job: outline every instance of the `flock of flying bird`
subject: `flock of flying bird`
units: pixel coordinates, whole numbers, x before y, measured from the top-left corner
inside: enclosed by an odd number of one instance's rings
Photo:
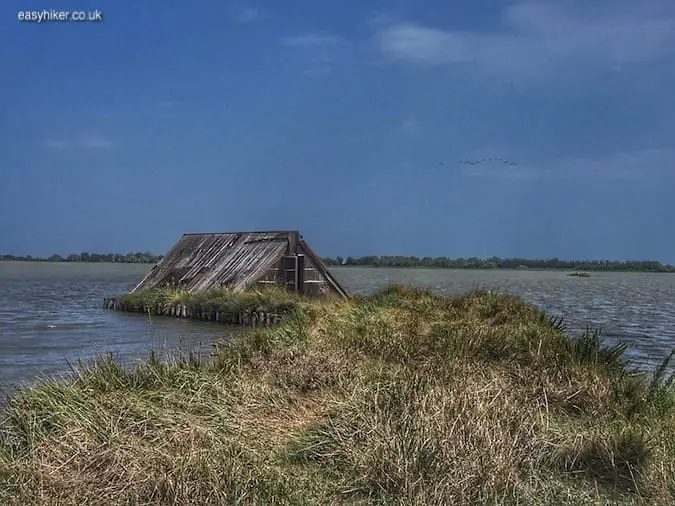
[[[462,165],[478,165],[483,163],[494,162],[498,162],[510,167],[518,166],[518,163],[501,157],[491,157],[487,158],[468,160],[459,160],[458,163]],[[445,165],[444,162],[439,162],[440,165]]]
[[[476,165],[489,162],[499,162],[511,167],[519,165],[517,163],[500,157],[491,157],[489,158],[478,159],[472,160],[459,160],[458,163],[464,165]]]

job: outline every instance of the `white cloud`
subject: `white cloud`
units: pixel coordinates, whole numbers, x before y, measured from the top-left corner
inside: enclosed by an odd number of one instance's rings
[[[239,23],[249,23],[258,20],[261,16],[261,12],[259,8],[253,7],[249,7],[247,8],[243,8],[238,10],[235,15],[235,20]]]
[[[569,158],[551,162],[535,164],[519,164],[513,168],[500,163],[487,163],[469,166],[462,166],[460,173],[466,176],[490,179],[513,179],[530,180],[571,179],[634,180],[657,179],[675,175],[675,149],[650,149],[632,152],[620,152],[602,157],[592,158]]]
[[[402,22],[391,24],[378,30],[375,36],[376,47],[389,58],[411,63],[433,65],[473,64],[485,70],[501,74],[520,75],[524,73],[536,73],[556,65],[572,61],[607,64],[609,68],[635,62],[655,61],[675,52],[675,13],[671,9],[661,10],[647,8],[642,2],[630,8],[605,9],[603,15],[573,12],[550,3],[526,2],[509,2],[502,12],[500,30],[492,32],[445,30],[410,22]]]
[[[282,38],[281,43],[287,47],[300,48],[318,48],[333,47],[338,45],[342,42],[340,38],[330,34],[324,33],[310,33],[301,35]]]
[[[300,71],[303,75],[313,77],[323,76],[331,74],[334,70],[335,64],[343,50],[343,40],[336,36],[328,33],[319,32],[315,32],[289,37],[281,38],[281,44],[287,47],[297,55],[297,61],[301,67]]]

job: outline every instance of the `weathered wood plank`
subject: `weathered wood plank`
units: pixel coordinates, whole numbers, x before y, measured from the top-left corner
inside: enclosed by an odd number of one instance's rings
[[[308,246],[298,231],[270,231],[205,234],[185,234],[163,259],[156,265],[131,292],[135,292],[160,286],[176,286],[193,293],[215,288],[228,287],[236,292],[241,292],[259,282],[266,283],[275,282],[286,286],[294,285],[292,290],[303,293],[304,281],[321,279],[331,293],[346,297],[347,293],[330,274],[321,260]],[[316,295],[311,290],[307,295]]]
[[[261,326],[265,327],[277,325],[283,323],[283,315],[273,312],[266,312],[262,311],[249,313],[240,312],[236,315],[232,314],[228,314],[221,311],[204,311],[182,304],[175,304],[160,308],[152,308],[146,305],[141,305],[125,306],[120,303],[119,298],[113,297],[105,297],[103,301],[103,308],[109,310],[114,310],[124,312],[130,312],[147,313],[159,316],[171,316],[180,318],[193,319],[204,321],[211,321],[226,324],[236,324],[257,327]]]

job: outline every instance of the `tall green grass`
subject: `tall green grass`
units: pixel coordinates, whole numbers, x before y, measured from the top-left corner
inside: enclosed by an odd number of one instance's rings
[[[183,290],[171,288],[156,288],[123,295],[119,299],[122,307],[128,310],[141,310],[153,314],[166,314],[168,309],[173,306],[185,306],[191,310],[192,314],[213,314],[219,312],[223,321],[236,322],[240,313],[248,316],[253,312],[274,312],[282,315],[287,314],[301,307],[307,307],[309,301],[295,293],[276,286],[272,286],[240,293],[236,293],[228,289],[213,289],[202,292],[192,293]]]
[[[132,371],[108,356],[76,367],[68,381],[52,381],[14,393],[8,401],[0,439],[0,504],[536,504],[675,504],[675,395],[667,361],[651,375],[633,370],[623,356],[624,346],[604,347],[597,331],[567,338],[562,320],[551,318],[519,299],[481,291],[446,300],[424,291],[394,285],[371,296],[343,301],[301,302],[293,306],[283,326],[252,331],[236,341],[219,346],[209,361],[188,356],[168,362],[153,356]]]

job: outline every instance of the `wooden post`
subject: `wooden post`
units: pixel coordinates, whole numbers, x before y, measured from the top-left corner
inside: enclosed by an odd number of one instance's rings
[[[296,255],[296,292],[300,294],[304,294],[304,265],[305,255]]]
[[[165,305],[165,306],[141,304],[124,304],[116,297],[104,297],[102,308],[126,312],[150,313],[154,315],[173,316],[179,318],[189,318],[195,320],[203,320],[214,321],[229,324],[237,324],[245,326],[260,327],[269,327],[283,323],[284,318],[279,313],[270,311],[252,311],[249,315],[242,311],[235,313],[224,312],[220,309],[208,310],[179,303]],[[298,268],[302,266],[302,260],[299,260]],[[301,289],[303,283],[299,282],[297,286]]]
[[[293,256],[297,254],[298,243],[299,239],[299,234],[296,232],[294,232],[290,234],[289,240],[288,251],[288,255]]]

